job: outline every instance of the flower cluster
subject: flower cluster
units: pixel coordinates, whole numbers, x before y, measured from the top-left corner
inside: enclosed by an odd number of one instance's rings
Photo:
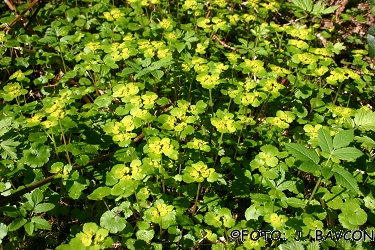
[[[317,60],[317,58],[313,55],[310,53],[302,53],[294,55],[293,54],[292,59],[297,63],[301,63],[307,65],[309,65],[316,62]]]
[[[269,223],[271,224],[274,229],[280,229],[284,227],[285,226],[285,222],[289,219],[284,215],[279,215],[275,213],[271,213],[273,214],[269,214],[265,215],[264,220]]]
[[[242,66],[243,72],[244,74],[251,73],[258,73],[262,71],[264,71],[264,66],[263,68],[264,62],[260,60],[253,60],[245,59],[243,63],[240,64],[241,68]]]
[[[45,112],[49,114],[47,121],[41,123],[46,127],[47,128],[48,128],[55,124],[57,124],[57,121],[64,118],[70,112],[65,110],[67,105],[73,101],[72,98],[72,93],[69,89],[65,89],[61,91],[60,92],[60,97],[46,98],[43,100],[44,108]]]
[[[308,49],[309,47],[309,46],[305,41],[301,40],[290,39],[288,42],[289,45],[294,46],[300,49]]]
[[[131,132],[142,125],[142,121],[134,119],[132,116],[125,116],[120,122],[114,121],[116,122],[108,122],[104,127],[104,131],[109,134],[113,135],[112,139],[120,145],[120,146],[125,147],[129,145],[131,141],[131,139],[136,137],[138,135],[136,134]]]
[[[150,137],[147,144],[145,147],[145,152],[149,154],[150,158],[159,159],[162,155],[163,154],[174,160],[178,160],[178,154],[177,147],[178,149],[178,144],[176,141],[172,141],[168,138],[164,138],[160,139],[159,137]]]
[[[289,128],[289,123],[290,123],[295,119],[295,115],[290,111],[283,111],[279,110],[276,114],[276,117],[269,117],[265,120],[268,122],[273,125],[277,126],[277,127],[285,129],[285,128]]]
[[[219,109],[216,113],[216,117],[211,118],[211,124],[216,127],[217,130],[221,133],[234,133],[237,129],[241,129],[241,123],[233,120],[234,115],[232,113],[224,112],[220,110]]]
[[[165,18],[161,20],[158,25],[159,27],[164,29],[165,30],[169,31],[173,29],[174,20]]]
[[[127,83],[126,85],[124,84],[119,84],[113,87],[113,97],[117,97],[122,98],[122,101],[127,102],[131,99],[129,98],[135,95],[139,92],[139,88],[136,84],[132,83]]]
[[[211,146],[207,145],[209,143],[200,139],[194,138],[193,139],[193,140],[187,143],[187,147],[193,149],[199,150],[207,152],[209,152],[211,148],[209,147]]]
[[[174,208],[174,206],[165,204],[164,200],[160,199],[156,200],[152,207],[146,210],[144,217],[145,220],[160,224],[161,227],[165,229],[169,227],[171,224],[175,223],[176,212]]]
[[[123,13],[118,9],[113,9],[109,12],[104,12],[103,14],[105,18],[109,21],[117,20],[118,19],[126,15]]]
[[[197,26],[202,28],[204,29],[208,29],[212,26],[209,25],[210,21],[210,19],[201,17],[201,19],[200,17],[197,21]]]
[[[208,168],[208,166],[201,161],[194,163],[190,166],[187,166],[184,170],[183,180],[188,183],[195,182],[202,182],[206,179],[208,179],[208,181],[213,180],[209,179],[215,177],[215,170],[212,168]]]
[[[325,66],[321,66],[323,67],[317,68],[313,71],[313,75],[318,76],[322,76],[327,72],[329,71],[329,68]]]
[[[218,5],[220,7],[224,8],[227,4],[226,0],[214,0],[213,3],[214,5]]]
[[[225,31],[227,31],[229,27],[229,26],[226,21],[225,21],[218,17],[213,17],[212,19],[213,25],[213,29],[214,31],[218,31],[219,29]]]
[[[127,167],[123,164],[118,164],[114,166],[113,166],[111,170],[111,172],[116,179],[123,180],[127,180],[131,179],[131,175],[130,174],[131,172],[129,167]]]
[[[26,89],[22,89],[22,88],[19,83],[10,83],[5,86],[4,87],[2,93],[1,91],[2,97],[5,101],[11,101],[19,96],[27,94],[28,91]]]
[[[221,227],[222,225],[227,228],[231,228],[235,225],[236,221],[233,217],[230,210],[228,208],[225,207],[218,209],[215,211],[210,211],[206,213],[204,217],[204,221],[209,225],[214,227],[217,228]]]
[[[35,113],[33,117],[29,118],[26,120],[27,124],[28,127],[32,127],[37,125],[40,124],[41,121],[44,116],[44,115],[40,113]]]
[[[92,51],[95,51],[101,49],[101,45],[100,42],[88,42],[90,43],[86,44],[86,47]]]
[[[286,29],[287,33],[294,37],[304,40],[310,40],[314,39],[314,35],[313,37],[310,33],[311,32],[310,29],[307,29],[303,27],[297,27],[299,28],[294,27],[290,27]]]
[[[260,148],[262,150],[261,151],[250,163],[252,170],[259,169],[264,174],[267,170],[268,172],[267,166],[271,167],[275,167],[278,165],[279,161],[280,160],[276,157],[280,154],[277,148],[271,145],[265,145]]]
[[[276,78],[270,78],[268,79],[263,79],[262,78],[261,83],[264,84],[263,90],[266,92],[277,93],[279,93],[279,90],[283,89],[285,87],[282,84],[278,83]]]
[[[214,75],[206,74],[201,74],[197,76],[196,79],[201,84],[203,88],[208,89],[212,89],[216,86],[220,84],[219,78],[220,80],[220,78],[218,74],[212,74]]]
[[[268,65],[273,72],[276,73],[277,76],[281,76],[284,77],[286,75],[290,74],[291,72],[290,70],[283,68],[282,67],[271,64],[269,65]]]
[[[92,246],[98,246],[104,244],[107,239],[109,232],[106,228],[101,228],[94,223],[90,222],[91,223],[85,223],[83,227],[83,232],[77,233],[75,239],[72,240],[71,243],[76,243],[75,247],[77,247],[81,245],[81,244],[86,247]],[[110,241],[109,244],[111,243]],[[99,249],[101,248],[96,248]]]
[[[191,9],[192,10],[196,10],[198,6],[197,1],[195,0],[186,0],[182,6],[182,9],[185,10]]]

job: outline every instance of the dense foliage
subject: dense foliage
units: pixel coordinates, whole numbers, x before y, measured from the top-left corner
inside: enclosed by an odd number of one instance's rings
[[[350,230],[371,234],[375,224],[375,166],[374,162],[375,128],[373,66],[367,52],[366,39],[355,34],[346,35],[334,21],[348,22],[353,19],[364,22],[364,11],[356,7],[357,2],[335,17],[339,7],[306,0],[281,1],[171,0],[70,0],[60,1],[52,0],[39,2],[14,23],[17,14],[2,3],[0,20],[3,25],[0,34],[0,71],[2,76],[0,114],[0,249],[100,249],[111,248],[134,249],[313,249],[373,249],[375,244],[368,239],[347,241],[328,233]],[[255,230],[270,230],[274,237],[244,236],[245,228],[249,233]],[[19,14],[28,7],[29,2],[16,6]],[[321,242],[316,237],[317,230],[326,236]],[[333,21],[329,28],[324,21]],[[298,232],[302,241],[295,241]]]

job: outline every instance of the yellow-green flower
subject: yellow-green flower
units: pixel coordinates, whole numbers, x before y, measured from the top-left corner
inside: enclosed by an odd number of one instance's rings
[[[223,8],[223,6],[224,8],[227,4],[226,0],[214,0],[213,3],[214,5],[218,5],[218,6]]]
[[[253,60],[245,59],[243,63],[240,64],[240,66],[244,69],[253,73],[257,73],[265,69],[263,68],[264,62],[259,60]]]
[[[124,84],[120,84],[116,85],[113,89],[113,96],[122,98],[132,96],[138,93],[140,88],[133,83],[127,83],[126,85]]]
[[[243,17],[243,19],[247,22],[253,21],[256,20],[256,16],[251,14],[244,14]]]
[[[271,70],[277,74],[279,76],[284,76],[291,73],[292,72],[284,68],[271,64],[267,65],[269,66]]]
[[[197,65],[202,64],[207,62],[207,61],[206,59],[194,56],[191,60],[191,62],[193,65]]]
[[[144,51],[144,55],[146,58],[150,58],[154,57],[155,53],[153,49],[154,48],[149,48]]]
[[[316,59],[312,54],[308,53],[303,53],[295,55],[298,57],[299,62],[303,63],[304,64],[309,65],[316,62]]]
[[[201,74],[196,77],[197,81],[201,84],[203,88],[209,89],[213,89],[216,86],[220,84],[219,77],[220,76],[216,74],[212,75],[206,74]]]
[[[328,67],[324,66],[323,66],[319,68],[317,68],[314,70],[314,74],[317,76],[322,76],[329,70]]]
[[[0,42],[2,42],[6,41],[5,36],[5,35],[4,31],[0,31]]]
[[[279,90],[284,88],[284,86],[282,84],[278,83],[276,78],[270,78],[265,81],[266,83],[264,87],[263,88],[264,91],[267,92],[278,92]]]
[[[333,53],[328,51],[327,48],[314,48],[310,49],[311,52],[318,55],[327,56],[332,56],[333,54]]]
[[[232,63],[236,63],[237,61],[238,58],[239,60],[240,56],[240,55],[233,53],[226,53],[225,55],[227,56],[228,60]]]
[[[182,70],[186,72],[190,71],[190,68],[188,64],[184,63],[180,66],[182,66]]]
[[[269,216],[269,214],[264,217],[264,220],[272,225],[274,229],[279,229],[283,227],[284,227],[286,221],[288,220],[286,216],[284,215],[279,215],[275,213],[270,214]]]
[[[57,125],[58,125],[58,122],[54,120],[50,121],[52,120],[46,120],[48,121],[41,122],[41,123],[44,127],[48,129]]]
[[[164,20],[163,18],[159,24],[159,26],[166,30],[167,30],[173,27],[172,25],[173,25],[171,20],[169,19],[164,18]]]
[[[286,30],[288,34],[289,34],[294,37],[304,40],[310,40],[314,38],[310,34],[311,31],[312,30],[301,27],[299,28],[291,27]]]
[[[194,69],[198,74],[201,73],[207,72],[209,70],[209,66],[205,64],[196,64],[194,67]]]
[[[170,52],[168,48],[164,48],[166,49],[162,49],[158,50],[157,55],[158,58],[161,59],[169,57],[172,57],[172,53]]]
[[[229,67],[228,65],[224,65],[224,64],[220,62],[221,63],[216,63],[214,64],[215,68],[214,70],[214,74],[219,74],[223,72],[223,71],[228,69]]]
[[[198,27],[200,27],[204,29],[209,29],[210,27],[209,22],[210,24],[210,19],[201,17],[201,18],[198,19],[197,22]]]
[[[230,24],[234,25],[235,24],[240,20],[240,16],[237,14],[233,14],[228,16],[227,16],[229,20]]]
[[[9,77],[10,80],[16,78],[17,81],[20,81],[24,79],[25,78],[25,74],[20,70],[18,70]]]
[[[129,33],[123,37],[123,41],[132,41],[134,39],[132,34]]]
[[[44,116],[43,114],[39,113],[36,114],[32,117],[27,119],[26,122],[27,122],[29,127],[38,125],[39,123],[40,125],[41,120]]]
[[[78,234],[82,234],[80,238],[83,245],[86,246],[90,246],[92,242],[92,235],[87,234],[83,233],[80,233]]]
[[[26,89],[22,89],[21,85],[18,83],[9,83],[3,88],[4,92],[2,93],[4,101],[5,100],[8,101],[14,100],[13,99],[25,94],[28,92]]]
[[[309,46],[308,45],[305,41],[301,40],[290,39],[288,42],[288,44],[296,47],[300,49],[308,49]]]
[[[204,46],[200,43],[197,44],[196,52],[200,54],[204,54],[205,52],[206,47]]]
[[[182,9],[185,10],[192,9],[190,10],[195,10],[197,7],[197,1],[195,0],[186,0],[182,6]]]
[[[95,51],[102,48],[101,47],[101,46],[99,42],[91,42],[87,44],[86,43],[86,48],[87,46],[90,50]]]
[[[196,163],[193,163],[190,167],[186,167],[186,169],[185,171],[189,173],[192,178],[193,178],[195,182],[202,182],[206,179],[209,178],[210,175],[216,171],[212,168],[208,168],[208,166],[201,161],[200,161]]]
[[[310,124],[306,124],[303,128],[307,135],[311,137],[312,138],[317,138],[318,136],[318,132],[323,126],[319,124],[318,124],[314,126],[313,126]]]
[[[119,9],[113,9],[109,12],[104,12],[103,14],[105,18],[109,21],[112,21],[118,19],[123,16],[125,16],[124,12],[123,14]]]

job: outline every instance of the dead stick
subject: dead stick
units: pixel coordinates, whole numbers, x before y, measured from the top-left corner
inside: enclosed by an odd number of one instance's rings
[[[52,182],[57,174],[54,174],[44,179],[37,182],[31,184],[25,188],[18,191],[0,200],[0,207],[1,207],[9,203],[27,193],[39,187],[48,183]],[[94,165],[105,160],[109,158],[109,154],[107,154],[98,157],[88,163],[87,165],[83,166],[76,166],[71,170],[78,170],[84,168],[88,166]]]

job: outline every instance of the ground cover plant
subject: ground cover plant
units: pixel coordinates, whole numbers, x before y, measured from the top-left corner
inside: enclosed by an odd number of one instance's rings
[[[161,0],[73,0],[52,1],[1,3],[0,60],[1,84],[0,97],[0,249],[298,249],[373,249],[375,173],[374,155],[375,129],[373,63],[365,35],[373,20],[369,3],[362,1],[320,1],[298,0],[289,1]]]

